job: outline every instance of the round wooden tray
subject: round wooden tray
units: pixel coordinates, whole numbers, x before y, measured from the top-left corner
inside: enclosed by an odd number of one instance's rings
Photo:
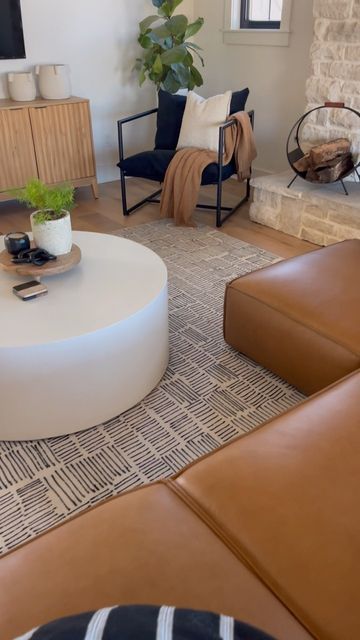
[[[74,243],[70,252],[66,254],[57,257],[57,259],[46,263],[42,266],[36,266],[32,264],[15,264],[11,262],[12,256],[4,249],[0,254],[0,268],[8,272],[11,272],[21,276],[31,276],[37,279],[44,277],[63,273],[75,267],[81,261],[81,249]]]

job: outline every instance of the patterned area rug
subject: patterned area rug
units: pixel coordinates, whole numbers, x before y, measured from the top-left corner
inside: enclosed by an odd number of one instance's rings
[[[150,247],[163,258],[169,270],[169,294],[171,355],[169,369],[158,387],[141,403],[121,416],[81,433],[47,440],[18,443],[0,443],[0,551],[4,552],[103,499],[138,485],[171,475],[190,462],[240,434],[245,434],[265,420],[284,411],[301,400],[302,396],[279,378],[234,351],[224,343],[222,335],[222,314],[225,283],[235,277],[260,268],[277,260],[275,256],[208,227],[193,229],[175,228],[169,221],[161,221],[125,230],[118,234]]]

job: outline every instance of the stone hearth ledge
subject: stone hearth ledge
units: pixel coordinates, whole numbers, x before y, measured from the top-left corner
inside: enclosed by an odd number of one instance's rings
[[[346,187],[349,193],[348,197],[344,193],[340,183],[319,186],[306,182],[299,177],[291,187],[286,187],[295,175],[290,170],[282,173],[252,179],[251,184],[254,192],[253,201],[250,208],[250,219],[256,222],[321,246],[326,246],[347,239],[360,238],[360,183],[346,182]]]

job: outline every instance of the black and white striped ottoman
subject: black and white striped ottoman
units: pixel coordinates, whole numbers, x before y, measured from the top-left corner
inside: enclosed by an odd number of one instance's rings
[[[166,606],[159,607],[153,606],[127,606],[101,609],[95,612],[89,612],[51,622],[27,633],[16,640],[272,640],[270,636],[244,623],[237,621],[230,617],[209,612],[197,611]]]

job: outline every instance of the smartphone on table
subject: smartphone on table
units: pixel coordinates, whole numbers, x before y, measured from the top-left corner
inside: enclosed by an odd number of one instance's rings
[[[13,287],[13,293],[18,297],[24,301],[30,300],[43,295],[47,293],[48,291],[47,287],[43,284],[35,280],[30,281]]]

